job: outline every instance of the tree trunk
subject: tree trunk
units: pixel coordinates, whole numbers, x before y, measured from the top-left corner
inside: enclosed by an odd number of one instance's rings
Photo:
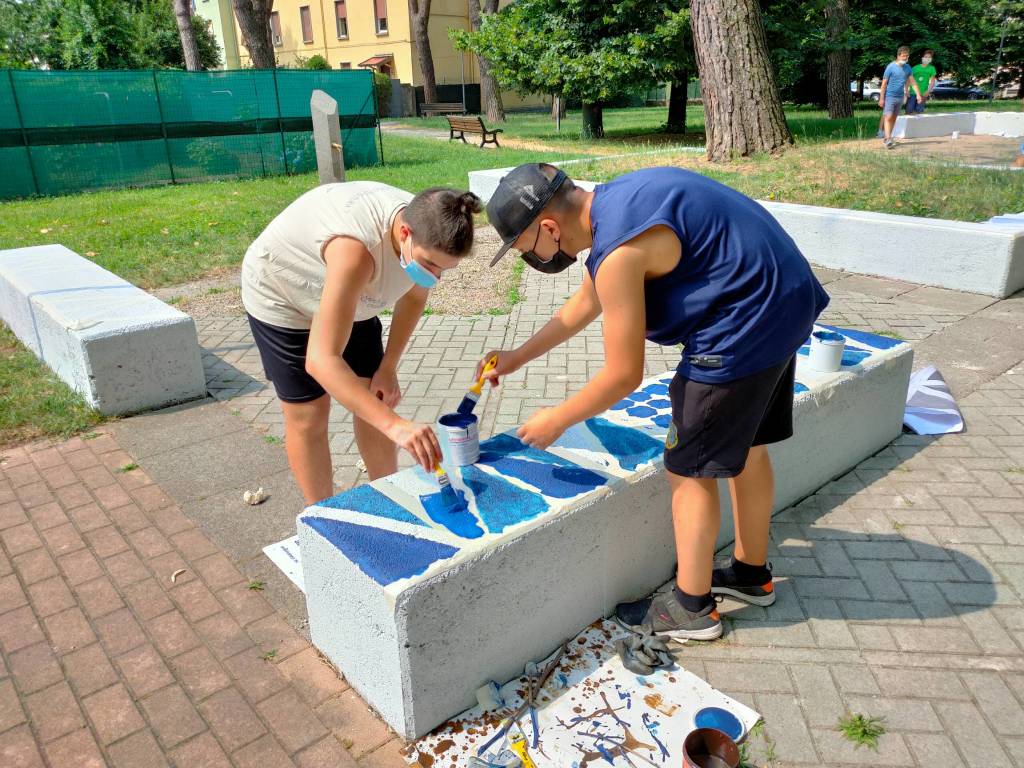
[[[748,156],[757,152],[778,153],[793,141],[783,114],[780,95],[769,57],[763,24],[757,0],[691,0],[691,21],[706,122],[708,159],[716,162],[729,161],[735,156]]]
[[[566,115],[566,102],[564,97],[559,94],[552,94],[552,101],[551,111],[550,115],[552,120],[561,119],[565,119]]]
[[[861,102],[864,98],[864,81],[863,76],[857,80],[857,100]]]
[[[480,73],[480,85],[482,105],[486,115],[488,123],[505,122],[505,115],[500,90],[495,79],[490,70],[490,63],[485,57],[477,56]],[[468,5],[472,31],[478,31],[481,23],[481,9],[480,0],[469,0]],[[498,11],[498,0],[485,0],[483,9],[485,13],[492,14]]]
[[[849,118],[853,116],[852,94],[849,87],[851,76],[851,61],[847,38],[849,26],[849,0],[832,0],[825,8],[826,32],[829,45],[827,60],[827,97],[829,119]]]
[[[436,80],[428,29],[431,0],[409,0],[409,7],[412,17],[413,27],[421,73],[423,78],[424,96],[424,101],[430,103],[437,101]]]
[[[198,71],[202,69],[202,64],[195,32],[192,22],[191,5],[190,0],[173,0],[173,5],[184,56],[187,71]]]
[[[581,134],[581,138],[603,138],[604,134],[603,125],[603,106],[600,102],[594,103],[589,103],[583,102],[582,109],[583,122]]]
[[[667,132],[685,134],[686,128],[686,116],[689,73],[686,69],[680,69],[673,74],[669,97],[667,127]]]
[[[248,49],[252,66],[258,69],[273,69],[276,65],[273,42],[271,36],[270,17],[274,0],[232,0],[234,12],[242,34],[242,44]]]

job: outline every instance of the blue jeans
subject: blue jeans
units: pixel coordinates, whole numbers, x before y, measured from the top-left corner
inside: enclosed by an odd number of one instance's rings
[[[909,95],[906,107],[906,114],[911,115],[924,113],[926,104],[924,101],[918,101],[916,93],[912,91]]]

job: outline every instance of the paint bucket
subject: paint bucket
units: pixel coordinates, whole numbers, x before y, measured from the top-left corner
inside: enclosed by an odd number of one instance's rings
[[[472,414],[453,413],[444,415],[437,421],[440,429],[442,453],[446,462],[457,466],[466,466],[477,462],[480,455],[477,417]]]
[[[812,334],[808,362],[811,368],[823,372],[835,372],[840,371],[845,344],[845,336],[833,331],[817,331]]]
[[[686,737],[683,744],[683,768],[737,768],[740,758],[739,750],[736,744],[728,735],[714,728],[699,728],[690,732]]]

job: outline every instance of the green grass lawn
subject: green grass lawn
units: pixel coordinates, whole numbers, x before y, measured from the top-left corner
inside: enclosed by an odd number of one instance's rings
[[[687,134],[662,134],[667,117],[667,107],[645,107],[604,110],[604,124],[607,144],[645,145],[655,140],[659,143],[700,144],[704,141],[704,113],[702,105],[690,103],[687,110]],[[854,117],[840,120],[829,120],[826,111],[812,107],[785,106],[787,122],[797,143],[820,142],[871,137],[875,135],[881,110],[873,101],[856,103]],[[568,112],[559,132],[547,112],[521,112],[508,114],[501,138],[520,140],[539,140],[549,143],[567,142],[576,145],[581,139],[582,113],[578,110]],[[1021,111],[1021,100],[998,100],[990,107],[987,101],[948,101],[934,102],[927,107],[930,112],[965,111]],[[411,128],[430,128],[447,131],[448,127],[444,117],[408,118],[397,122]]]
[[[53,374],[28,350],[20,344],[12,332],[0,323],[0,448],[46,436],[67,436],[90,428],[103,420],[99,414],[87,406],[84,400]]]
[[[602,180],[647,165],[676,165],[702,172],[756,198],[973,221],[1020,208],[1024,193],[1024,173],[916,164],[897,153],[861,152],[832,142],[874,136],[880,110],[862,104],[850,120],[830,121],[821,110],[789,108],[786,115],[797,144],[778,158],[756,157],[724,165],[709,164],[699,152],[664,152],[648,156],[602,159],[597,156],[703,142],[702,107],[690,105],[686,136],[671,136],[660,132],[666,116],[665,108],[605,110],[606,140],[585,142],[579,139],[580,114],[570,113],[558,134],[548,114],[512,114],[502,136],[520,140],[525,147],[482,150],[458,143],[384,133],[385,166],[350,169],[347,178],[379,180],[414,192],[432,185],[466,186],[468,171],[544,160],[583,159],[571,169],[575,177]],[[282,208],[318,183],[315,174],[110,191],[0,203],[0,249],[59,242],[145,289],[181,283],[239,263],[249,243]],[[0,324],[0,445],[88,429],[101,418],[42,366]],[[941,109],[987,109],[986,102],[942,103]],[[444,118],[407,121],[410,125],[444,127]],[[1020,109],[1019,102],[995,102],[996,109]]]

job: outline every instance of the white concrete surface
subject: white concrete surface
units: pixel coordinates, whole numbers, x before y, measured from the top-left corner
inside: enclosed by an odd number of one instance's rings
[[[616,602],[645,595],[669,579],[675,563],[667,482],[662,478],[662,447],[668,428],[667,372],[646,382],[640,390],[597,419],[572,428],[545,452],[527,450],[508,433],[484,443],[481,464],[461,469],[447,467],[453,486],[465,495],[469,511],[459,516],[432,515],[428,495],[438,490],[433,478],[414,468],[346,492],[307,509],[297,520],[312,640],[384,719],[404,737],[415,738],[475,703],[474,690],[490,679],[503,682],[521,673],[525,662],[542,657],[598,618],[611,612]],[[776,510],[799,500],[885,446],[900,433],[913,352],[907,343],[848,331],[848,355],[840,372],[824,374],[810,370],[800,354],[794,412],[796,437],[771,449],[777,476]],[[731,514],[724,509],[721,545],[732,538]]]
[[[829,268],[1004,298],[1024,288],[1024,232],[987,223],[972,223],[768,201],[759,201],[780,223],[811,263]],[[470,172],[469,177],[470,190],[487,202],[509,168]],[[582,189],[593,189],[595,182],[573,180]]]
[[[1024,137],[1024,113],[980,111],[975,112],[941,113],[928,113],[914,116],[901,115],[897,118],[892,135],[898,138],[919,138],[951,135],[953,131],[957,131],[962,135],[986,135],[1006,137]]]
[[[780,223],[810,262],[825,267],[1003,298],[1024,288],[1024,233],[986,223],[973,223],[766,201],[760,201]]]
[[[133,413],[201,397],[207,393],[194,321],[186,315],[63,246],[57,244],[0,251],[0,317],[29,349],[95,408],[106,415]]]

